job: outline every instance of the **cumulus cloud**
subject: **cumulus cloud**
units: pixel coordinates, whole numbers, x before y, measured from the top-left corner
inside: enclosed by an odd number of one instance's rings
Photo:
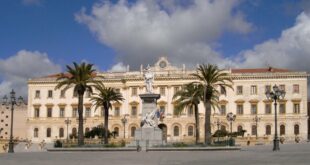
[[[14,55],[6,59],[0,59],[0,89],[1,95],[7,94],[13,89],[16,91],[17,95],[27,96],[27,80],[30,78],[42,76],[59,72],[61,72],[61,68],[59,65],[55,64],[49,59],[47,54],[36,51],[21,50]]]
[[[121,0],[115,4],[108,1],[97,3],[92,8],[91,13],[87,13],[85,8],[75,15],[76,20],[81,23],[87,25],[90,30],[94,33],[100,42],[111,47],[116,50],[118,60],[135,68],[142,64],[153,63],[157,60],[159,56],[166,56],[173,62],[184,63],[192,65],[202,61],[219,63],[222,58],[211,46],[220,36],[225,31],[242,34],[248,33],[252,28],[252,24],[246,21],[242,13],[235,8],[240,3],[236,0],[197,0],[193,1],[175,0],[168,1],[164,0],[159,0],[155,1],[151,0],[139,0],[133,3],[125,0]]]
[[[123,72],[127,70],[127,66],[126,66],[121,62],[118,63],[112,66],[110,70],[108,71],[113,72]]]
[[[239,61],[236,62],[237,65],[241,67],[253,67],[270,66],[288,68],[290,69],[310,71],[310,67],[309,63],[310,59],[310,15],[305,13],[301,13],[297,18],[294,26],[283,31],[281,35],[278,39],[273,39],[269,40],[257,45],[251,50],[246,50],[240,53],[239,57]]]

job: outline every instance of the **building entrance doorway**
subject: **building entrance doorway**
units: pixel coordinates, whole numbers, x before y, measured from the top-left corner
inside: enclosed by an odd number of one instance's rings
[[[167,126],[164,124],[159,124],[158,126],[162,131],[162,138],[164,142],[167,142]]]

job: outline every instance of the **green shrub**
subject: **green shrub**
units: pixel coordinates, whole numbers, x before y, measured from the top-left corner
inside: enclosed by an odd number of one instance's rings
[[[175,147],[187,147],[188,145],[182,142],[176,142],[178,143],[173,143],[172,146]]]
[[[98,138],[103,138],[105,135],[105,131],[104,127],[103,127],[100,125],[97,126],[92,128],[92,130],[89,130],[91,131],[85,133],[85,137],[88,138],[94,138],[96,136],[100,137]],[[109,130],[108,132],[108,138],[112,137],[111,136],[111,134]]]

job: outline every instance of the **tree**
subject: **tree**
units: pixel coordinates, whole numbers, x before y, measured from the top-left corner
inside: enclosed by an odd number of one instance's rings
[[[88,138],[94,138],[96,136],[102,138],[103,138],[103,135],[104,137],[106,132],[105,129],[102,125],[97,125],[99,126],[94,127],[88,132],[85,133],[85,137]],[[108,137],[111,137],[111,134],[109,130],[108,131]]]
[[[67,65],[67,73],[61,73],[57,79],[58,84],[57,84],[55,88],[56,90],[62,88],[66,91],[68,89],[72,87],[74,87],[74,93],[75,91],[78,95],[78,123],[79,121],[78,128],[78,145],[80,146],[84,145],[83,120],[83,97],[86,90],[87,90],[92,93],[92,86],[95,84],[100,84],[100,81],[94,79],[99,77],[104,78],[101,76],[96,76],[95,69],[93,69],[93,64],[87,64],[84,62],[80,64],[78,64],[74,62],[74,64],[73,62],[74,67]]]
[[[93,106],[95,106],[95,109],[99,109],[97,108],[102,107],[104,108],[104,128],[106,132],[105,131],[104,138],[104,144],[108,144],[108,124],[109,110],[112,106],[111,102],[119,102],[124,100],[123,95],[122,97],[121,93],[115,91],[115,89],[108,87],[110,88],[105,87],[103,84],[99,84],[93,87],[98,91],[98,93],[94,93],[90,100],[93,102]]]
[[[202,101],[203,93],[203,86],[199,84],[189,83],[191,84],[186,84],[184,88],[174,94],[173,99],[176,99],[176,106],[175,110],[177,113],[181,113],[184,109],[185,108],[189,109],[193,108],[194,109],[195,117],[195,123],[196,141],[196,145],[199,141],[200,132],[199,129],[199,111],[198,106],[200,102],[201,99]]]
[[[215,65],[207,64],[201,64],[203,65],[199,65],[196,71],[197,72],[191,75],[199,79],[199,83],[203,86],[203,101],[205,108],[205,137],[204,142],[205,140],[205,145],[210,145],[211,143],[211,111],[212,107],[215,108],[215,106],[218,106],[218,101],[220,93],[219,94],[218,88],[222,89],[226,94],[226,88],[231,88],[232,90],[232,81],[228,73],[221,70]]]

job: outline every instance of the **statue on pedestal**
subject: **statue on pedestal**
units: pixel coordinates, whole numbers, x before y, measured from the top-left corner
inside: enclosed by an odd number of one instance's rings
[[[146,69],[144,74],[144,78],[146,85],[146,93],[153,93],[153,85],[154,77],[154,73],[152,73],[149,64]]]

